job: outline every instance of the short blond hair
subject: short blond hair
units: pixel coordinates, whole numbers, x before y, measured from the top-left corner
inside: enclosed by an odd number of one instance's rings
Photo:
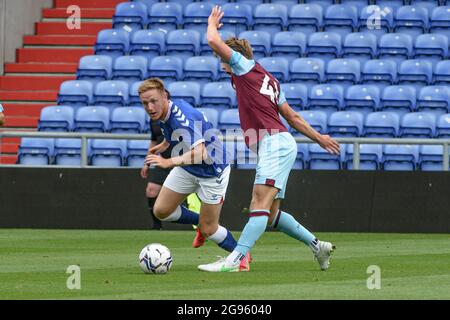
[[[161,92],[162,93],[167,92],[164,86],[164,84],[162,80],[158,78],[150,78],[146,80],[142,82],[143,83],[139,86],[138,91],[139,95],[141,95],[147,91],[155,89]]]
[[[229,47],[235,51],[240,53],[245,57],[248,59],[253,59],[253,51],[249,41],[245,39],[239,39],[235,37],[234,37],[227,39],[225,42]]]

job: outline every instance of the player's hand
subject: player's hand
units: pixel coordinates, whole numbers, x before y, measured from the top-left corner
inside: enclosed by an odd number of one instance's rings
[[[208,24],[216,26],[217,29],[221,28],[223,24],[221,23],[220,22],[220,21],[224,15],[224,13],[220,7],[216,5],[212,10],[210,15],[208,19]]]
[[[141,170],[140,174],[143,179],[147,179],[148,175],[148,172],[149,168],[147,164],[143,164],[145,165],[141,168]]]
[[[319,140],[319,145],[324,149],[328,151],[330,154],[339,155],[340,153],[340,147],[338,142],[333,139],[328,135],[322,135],[320,141]]]
[[[168,146],[163,142],[153,147],[149,150],[150,154],[160,154],[167,150]]]
[[[147,165],[152,165],[165,169],[171,168],[175,165],[173,163],[170,159],[166,159],[158,155],[151,155],[153,154],[146,156],[144,163]]]

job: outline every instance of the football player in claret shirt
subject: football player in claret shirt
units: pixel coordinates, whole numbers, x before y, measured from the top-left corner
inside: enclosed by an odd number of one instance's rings
[[[222,68],[231,75],[231,80],[237,96],[240,121],[244,134],[246,144],[249,148],[258,152],[258,159],[250,209],[250,217],[238,241],[238,245],[229,256],[213,263],[201,265],[197,268],[203,271],[216,272],[231,272],[240,271],[239,266],[240,262],[263,233],[268,225],[304,243],[310,247],[322,270],[326,270],[329,265],[331,253],[334,247],[330,242],[320,241],[310,232],[296,221],[293,216],[280,210],[280,202],[284,197],[288,177],[296,159],[297,151],[297,145],[295,140],[280,120],[280,114],[286,119],[290,126],[317,143],[331,154],[340,154],[339,144],[327,135],[322,135],[315,130],[296,112],[288,104],[276,78],[268,72],[259,64],[254,61],[251,46],[247,40],[234,38],[223,41],[218,33],[224,13],[219,7],[215,5],[208,20],[207,38],[209,45],[217,56],[222,59]]]

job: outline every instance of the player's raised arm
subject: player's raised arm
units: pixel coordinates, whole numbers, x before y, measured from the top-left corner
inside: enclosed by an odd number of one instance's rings
[[[207,37],[208,43],[212,50],[219,56],[220,56],[223,61],[227,63],[229,62],[232,54],[232,50],[221,38],[218,30],[222,25],[220,21],[224,14],[224,13],[219,6],[215,6],[212,11],[208,19]]]

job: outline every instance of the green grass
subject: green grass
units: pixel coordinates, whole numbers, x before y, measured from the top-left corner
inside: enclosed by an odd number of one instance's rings
[[[22,230],[0,229],[0,299],[450,299],[450,235],[406,234],[318,233],[320,238],[334,242],[337,246],[330,269],[325,272],[320,271],[308,247],[280,233],[272,232],[264,234],[252,251],[254,259],[251,272],[244,273],[213,274],[196,271],[197,264],[215,261],[217,255],[225,255],[223,251],[210,242],[200,249],[193,249],[190,245],[195,232],[165,231],[95,231],[73,230]],[[140,270],[137,259],[140,251],[147,243],[160,242],[169,247],[174,259],[173,267],[167,275],[146,275]],[[65,284],[69,275],[65,272],[69,265],[79,265],[81,269],[81,290],[68,290]],[[369,290],[366,285],[368,276],[367,269],[371,264],[381,267],[381,290]]]

